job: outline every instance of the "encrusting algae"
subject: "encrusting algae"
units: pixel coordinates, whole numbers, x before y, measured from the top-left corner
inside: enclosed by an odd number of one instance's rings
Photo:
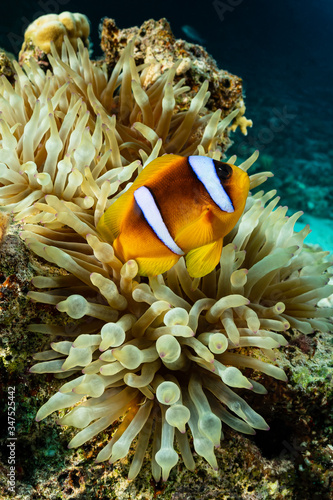
[[[267,388],[241,373],[243,368],[256,370],[282,381],[287,380],[284,371],[275,364],[275,349],[288,344],[283,334],[291,327],[306,334],[316,330],[329,331],[333,308],[316,308],[318,301],[333,292],[329,284],[327,252],[310,251],[302,247],[309,227],[296,233],[293,227],[301,212],[288,218],[275,192],[259,192],[248,197],[244,213],[233,230],[225,237],[220,264],[204,278],[190,278],[183,257],[165,274],[147,278],[140,278],[135,260],[123,263],[115,256],[112,245],[103,240],[96,227],[103,214],[128,188],[146,165],[163,154],[201,155],[220,160],[223,133],[238,115],[238,108],[221,121],[221,111],[209,112],[205,106],[209,98],[208,83],[204,82],[187,110],[175,112],[176,99],[188,91],[182,80],[174,82],[177,63],[148,87],[142,86],[150,66],[137,66],[133,60],[134,40],[127,45],[109,78],[104,67],[94,66],[80,39],[77,54],[66,37],[60,56],[54,48],[49,58],[52,69],[45,74],[33,59],[22,68],[14,62],[17,74],[14,89],[5,77],[1,77],[0,162],[0,203],[22,227],[21,237],[35,254],[69,271],[67,276],[33,278],[33,285],[41,291],[28,292],[32,300],[53,306],[74,320],[72,325],[31,324],[28,330],[51,335],[51,349],[34,355],[37,362],[30,370],[35,373],[54,373],[58,379],[68,379],[37,413],[38,422],[56,410],[75,407],[58,422],[80,429],[68,446],[72,448],[81,445],[122,417],[122,421],[108,443],[97,455],[97,462],[108,460],[112,463],[126,456],[133,441],[137,438],[134,457],[129,470],[129,478],[134,479],[139,472],[151,437],[153,442],[151,462],[153,478],[166,480],[179,458],[177,447],[187,468],[194,471],[195,466],[187,428],[192,434],[194,451],[204,457],[213,468],[218,468],[214,452],[223,437],[223,423],[248,435],[268,428],[268,423],[237,394],[238,387],[264,395]],[[262,184],[271,173],[250,174],[250,190]],[[247,172],[258,156],[257,152],[238,167]],[[235,163],[235,156],[227,161]]]

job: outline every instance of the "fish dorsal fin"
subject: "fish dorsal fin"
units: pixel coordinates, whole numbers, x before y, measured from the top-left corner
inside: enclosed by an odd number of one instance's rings
[[[178,155],[170,154],[166,154],[157,158],[148,164],[141,172],[136,180],[134,181],[133,186],[134,190],[143,185],[149,180],[156,175],[160,175],[163,171],[167,170],[170,166],[174,166],[176,162],[182,162],[186,158]]]
[[[204,276],[208,274],[216,267],[219,262],[221,255],[223,244],[223,240],[222,238],[218,240],[211,243],[192,250],[185,256],[187,269],[190,276],[195,278],[199,278]]]

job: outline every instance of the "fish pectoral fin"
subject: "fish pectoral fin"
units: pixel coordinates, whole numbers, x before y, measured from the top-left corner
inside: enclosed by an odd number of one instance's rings
[[[221,238],[212,243],[199,247],[190,251],[185,257],[187,269],[190,276],[196,278],[202,277],[208,274],[216,267],[219,262],[221,255],[223,244],[223,239]]]
[[[148,258],[147,257],[141,258],[137,258],[135,259],[139,267],[138,274],[142,276],[155,276],[163,273],[169,270],[179,260],[180,256],[175,254],[168,257],[162,257],[158,258],[154,257]]]
[[[176,233],[175,241],[180,248],[185,249],[201,248],[203,246],[207,244],[214,239],[213,229],[211,221],[214,216],[211,211],[204,210],[200,216],[196,219],[181,229],[177,235]]]

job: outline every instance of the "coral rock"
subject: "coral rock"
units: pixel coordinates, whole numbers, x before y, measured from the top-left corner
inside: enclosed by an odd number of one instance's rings
[[[194,97],[204,80],[209,80],[209,90],[211,94],[208,106],[211,110],[221,109],[223,118],[234,109],[239,108],[243,116],[245,109],[242,94],[242,79],[224,70],[218,68],[215,61],[206,51],[203,47],[174,37],[169,24],[165,18],[156,21],[152,19],[144,22],[141,26],[122,30],[117,27],[113,19],[105,18],[101,28],[101,44],[109,70],[113,68],[130,39],[134,39],[135,46],[134,57],[137,63],[154,63],[144,83],[146,87],[152,84],[167,68],[171,68],[175,62],[179,63],[176,73],[176,81],[185,78],[185,84],[191,88],[188,97]],[[252,125],[243,119],[241,129],[244,134],[247,126]],[[188,108],[190,102],[189,98],[187,101],[181,101],[180,107]]]
[[[6,76],[8,80],[12,83],[13,83],[14,79],[14,75],[15,73],[12,61],[15,57],[10,53],[0,48],[0,76],[2,75]]]
[[[77,39],[80,38],[83,42],[85,46],[89,47],[89,36],[90,28],[88,18],[84,15],[79,13],[63,12],[60,14],[48,14],[38,18],[29,25],[24,35],[24,41],[19,56],[19,62],[22,64],[29,61],[30,57],[34,57],[38,61],[48,66],[47,54],[51,53],[51,42],[53,42],[58,52],[60,51],[65,36],[68,36],[70,42],[75,49],[77,48]]]

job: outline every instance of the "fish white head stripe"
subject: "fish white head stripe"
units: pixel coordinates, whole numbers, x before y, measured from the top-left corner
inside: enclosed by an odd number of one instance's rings
[[[197,178],[202,182],[213,201],[218,205],[221,210],[229,213],[234,212],[234,208],[228,195],[221,184],[220,180],[217,175],[214,163],[211,158],[203,156],[189,156],[188,159],[190,165]]]
[[[150,191],[147,187],[141,185],[134,193],[134,197],[136,202],[142,211],[145,219],[158,238],[173,252],[178,255],[185,255],[181,248],[177,245],[170,234],[168,229],[164,222],[160,212]]]

